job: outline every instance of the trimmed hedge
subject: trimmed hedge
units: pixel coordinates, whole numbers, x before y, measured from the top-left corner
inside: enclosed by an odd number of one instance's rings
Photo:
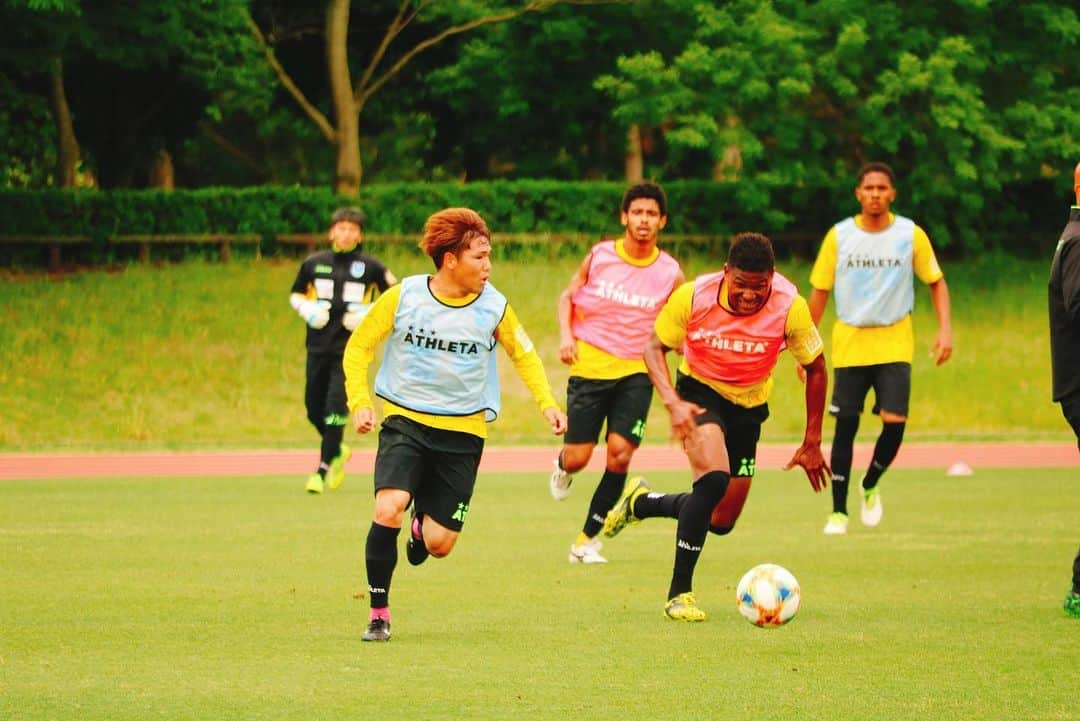
[[[165,192],[152,190],[0,190],[0,237],[21,235],[90,236],[99,247],[114,234],[183,234],[256,233],[268,238],[276,234],[322,232],[334,207],[359,203],[369,219],[365,230],[376,233],[419,234],[428,215],[448,206],[469,206],[482,214],[495,233],[572,232],[596,236],[619,231],[618,208],[626,184],[611,182],[571,182],[544,180],[520,180],[467,183],[395,183],[364,186],[358,199],[343,198],[326,189],[293,187],[213,188]],[[819,239],[835,220],[858,209],[849,188],[794,188],[752,183],[725,183],[687,180],[663,183],[669,198],[668,234],[724,236],[743,230],[760,230],[770,234]],[[926,228],[937,246],[975,250],[1001,246],[1022,251],[1030,242],[1040,247],[1059,230],[1067,214],[1052,191],[1035,186],[1012,189],[1000,197],[1003,209],[985,215],[986,228],[966,227],[963,233],[949,231],[950,208],[924,208],[926,213],[910,213]],[[897,211],[910,214],[898,201]]]

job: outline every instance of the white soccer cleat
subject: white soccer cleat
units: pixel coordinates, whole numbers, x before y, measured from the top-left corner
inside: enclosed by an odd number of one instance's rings
[[[864,490],[861,508],[861,521],[864,526],[873,527],[877,526],[881,522],[883,514],[882,500],[878,487],[868,490]]]
[[[550,477],[549,486],[551,494],[555,500],[560,501],[564,500],[569,496],[571,491],[570,487],[572,483],[572,476],[560,467],[558,458],[553,461],[554,469]]]
[[[823,530],[825,535],[846,535],[848,526],[848,517],[845,513],[834,512],[829,515],[827,522]]]
[[[607,563],[607,559],[600,555],[599,551],[602,547],[601,541],[597,538],[593,538],[582,544],[575,544],[570,547],[570,551],[568,559],[570,563],[574,564],[578,563],[585,564]]]

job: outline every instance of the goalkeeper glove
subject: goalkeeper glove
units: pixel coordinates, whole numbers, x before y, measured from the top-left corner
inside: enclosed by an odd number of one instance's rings
[[[300,303],[297,309],[300,316],[306,323],[310,327],[314,329],[321,329],[325,327],[329,321],[329,309],[328,305],[321,301],[307,301]]]
[[[355,330],[371,308],[371,304],[349,303],[346,307],[346,311],[343,317],[342,322],[345,328],[351,332]]]

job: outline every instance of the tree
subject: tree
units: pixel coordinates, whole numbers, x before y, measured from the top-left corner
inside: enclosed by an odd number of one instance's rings
[[[833,184],[848,191],[858,165],[871,159],[890,161],[903,180],[898,209],[916,208],[933,222],[939,239],[960,238],[974,243],[986,223],[984,205],[1008,184],[1034,183],[1045,177],[1048,167],[1070,168],[1080,153],[1080,86],[1076,64],[1066,59],[1080,44],[1080,24],[1074,4],[1063,0],[1026,3],[990,3],[962,0],[925,4],[882,2],[869,5],[849,0],[807,4],[793,0],[738,0],[720,6],[697,4],[694,36],[669,60],[653,52],[620,57],[618,72],[598,78],[596,86],[615,99],[614,116],[624,124],[661,122],[667,144],[678,153],[707,152],[716,178],[739,180],[741,200],[764,210],[773,204],[768,187]],[[1045,52],[1048,43],[1059,51]]]
[[[469,179],[496,177],[622,178],[626,160],[622,139],[627,132],[612,117],[607,103],[593,88],[593,78],[600,72],[615,72],[615,59],[629,48],[655,48],[667,52],[677,51],[687,39],[692,15],[679,16],[651,3],[620,3],[588,7],[560,7],[476,32],[465,41],[453,61],[426,74],[426,105],[435,116],[439,142],[434,162],[460,166],[462,176]],[[647,128],[642,143],[647,148],[653,137]]]
[[[529,0],[523,4],[508,6],[497,2],[439,3],[434,0],[401,0],[381,35],[372,45],[363,48],[364,60],[355,83],[349,59],[350,18],[352,11],[351,0],[329,0],[326,7],[325,28],[328,79],[333,110],[333,122],[307,96],[276,55],[273,44],[252,17],[247,20],[252,34],[264,49],[266,59],[284,87],[323,136],[336,150],[336,165],[333,186],[342,195],[357,195],[361,183],[363,167],[360,150],[360,120],[372,97],[421,54],[449,39],[488,25],[505,22],[529,13],[541,12],[558,4],[587,4],[598,0]],[[410,36],[398,52],[392,52],[396,42],[401,40],[410,27],[422,24],[427,34]],[[368,19],[379,16],[380,7],[367,6],[365,10]]]
[[[17,104],[30,109],[35,94],[47,98],[56,132],[50,150],[57,164],[49,179],[56,185],[69,185],[75,182],[77,165],[94,174],[103,187],[147,184],[152,167],[167,168],[164,158],[173,154],[185,140],[198,133],[199,123],[231,102],[258,108],[260,93],[266,102],[269,73],[261,78],[257,50],[244,25],[247,0],[159,0],[153,3],[117,3],[104,0],[6,0],[0,7],[0,55],[15,78],[10,85],[24,92]]]

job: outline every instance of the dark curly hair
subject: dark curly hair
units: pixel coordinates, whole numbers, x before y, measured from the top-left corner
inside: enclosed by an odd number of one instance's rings
[[[754,232],[743,232],[734,236],[728,254],[727,263],[729,267],[751,272],[767,272],[775,269],[775,257],[771,241],[768,237],[763,234]]]
[[[661,216],[667,216],[667,200],[665,192],[660,185],[650,182],[643,182],[645,183],[636,184],[627,189],[624,194],[621,205],[621,211],[624,213],[628,212],[632,201],[641,198],[652,199],[657,202]]]

